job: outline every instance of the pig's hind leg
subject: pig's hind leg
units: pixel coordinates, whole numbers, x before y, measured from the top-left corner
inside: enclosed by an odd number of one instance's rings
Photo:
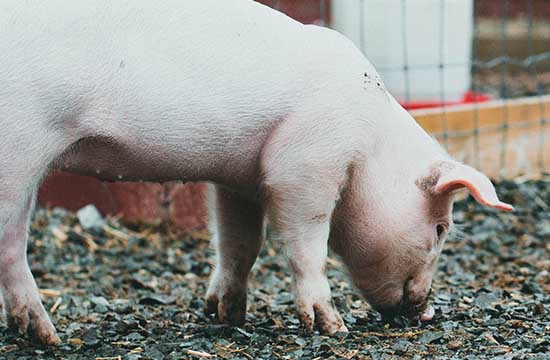
[[[248,276],[260,250],[262,241],[263,219],[263,212],[260,206],[243,198],[232,191],[216,186],[215,193],[215,215],[214,244],[217,254],[217,263],[211,278],[206,297],[205,312],[209,314],[215,314],[219,322],[237,325],[244,324],[246,312]]]
[[[36,196],[33,191],[27,198],[25,205],[14,220],[9,222],[0,241],[1,250],[0,255],[0,288],[4,302],[5,312],[8,322],[8,326],[24,334],[28,332],[42,343],[50,345],[58,344],[60,341],[44,307],[41,302],[35,281],[27,263],[26,254],[29,221],[33,210]]]
[[[23,111],[13,110],[0,114],[0,126],[4,131],[0,145],[0,290],[4,303],[4,308],[9,326],[23,334],[28,333],[43,344],[56,344],[60,340],[41,302],[38,289],[27,262],[26,254],[29,222],[36,200],[36,191],[42,178],[47,172],[49,166],[70,144],[64,137],[62,132],[54,133],[50,127],[46,126],[46,121],[40,121],[40,115],[21,118]]]

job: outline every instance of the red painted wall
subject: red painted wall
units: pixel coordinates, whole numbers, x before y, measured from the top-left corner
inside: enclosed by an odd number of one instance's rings
[[[155,223],[168,220],[179,227],[185,229],[191,229],[204,226],[206,222],[205,191],[206,184],[163,184],[141,183],[114,183],[100,182],[94,178],[81,176],[62,172],[58,172],[51,175],[43,184],[39,193],[39,203],[47,207],[60,206],[75,211],[88,204],[94,204],[104,214],[119,216],[127,222],[136,222]]]

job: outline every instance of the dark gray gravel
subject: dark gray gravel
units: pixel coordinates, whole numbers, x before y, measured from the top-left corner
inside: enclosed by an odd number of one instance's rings
[[[164,229],[145,227],[124,228],[113,219],[107,219],[107,230],[82,230],[75,215],[59,209],[37,211],[31,233],[32,241],[29,252],[31,266],[63,342],[59,348],[41,348],[1,327],[0,332],[0,358],[21,359],[51,358],[76,359],[180,359],[216,357],[226,359],[421,359],[428,358],[447,359],[550,359],[550,180],[517,184],[509,182],[499,184],[498,189],[504,201],[516,204],[517,212],[503,213],[486,210],[469,200],[456,204],[455,219],[466,235],[449,240],[445,247],[434,286],[433,299],[437,313],[432,322],[419,327],[384,324],[350,286],[337,260],[330,261],[328,274],[331,279],[336,302],[350,330],[350,334],[331,337],[304,334],[294,313],[290,288],[291,278],[285,260],[271,243],[266,244],[250,280],[248,323],[242,328],[231,328],[215,324],[202,314],[203,298],[213,261],[206,233],[180,234]]]

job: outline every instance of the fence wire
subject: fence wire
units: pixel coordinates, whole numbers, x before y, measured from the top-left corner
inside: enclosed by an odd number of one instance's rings
[[[417,1],[399,0],[271,0],[262,2],[302,21],[328,26],[333,26],[335,6],[344,1],[355,4],[354,16],[358,16],[356,44],[365,53],[372,52],[369,22],[372,7],[377,1],[387,7],[392,7],[400,13],[398,28],[402,65],[375,64],[383,77],[402,73],[403,89],[402,102],[410,105],[418,96],[413,85],[421,71],[436,71],[438,75],[438,93],[434,100],[441,107],[439,132],[435,134],[447,148],[452,139],[471,137],[473,152],[469,161],[478,168],[483,165],[482,134],[498,132],[500,137],[498,163],[500,175],[505,178],[510,155],[511,143],[511,131],[521,127],[539,126],[536,164],[539,173],[550,173],[548,159],[550,155],[546,153],[550,123],[545,105],[548,100],[544,96],[550,94],[550,0],[525,0],[521,1],[499,0],[472,0],[471,56],[464,61],[448,56],[448,35],[453,35],[447,26],[453,15],[449,15],[449,6],[456,2],[449,0],[421,0]],[[410,45],[411,16],[415,7],[428,3],[438,6],[437,24],[433,24],[439,33],[429,40],[438,46],[437,55],[427,62],[411,61]],[[471,79],[469,89],[471,96],[473,129],[462,130],[449,127],[447,106],[451,100],[445,93],[451,82],[446,76],[447,72],[465,67],[470,70]],[[528,96],[536,97],[540,115],[536,121],[511,121],[511,100]],[[484,125],[482,101],[486,96],[503,101],[500,123]],[[378,14],[383,17],[388,15]],[[416,72],[416,77],[411,76]]]

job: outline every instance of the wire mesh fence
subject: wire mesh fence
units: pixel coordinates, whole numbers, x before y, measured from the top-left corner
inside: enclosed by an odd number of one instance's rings
[[[293,1],[287,0],[261,1],[303,22],[314,23],[332,27],[348,36],[372,61],[392,94],[418,118],[428,113],[433,124],[427,127],[452,154],[496,176],[504,177],[525,174],[544,174],[550,171],[550,0],[312,0]],[[462,119],[453,112],[459,107],[463,115]],[[417,109],[436,108],[429,111]]]

